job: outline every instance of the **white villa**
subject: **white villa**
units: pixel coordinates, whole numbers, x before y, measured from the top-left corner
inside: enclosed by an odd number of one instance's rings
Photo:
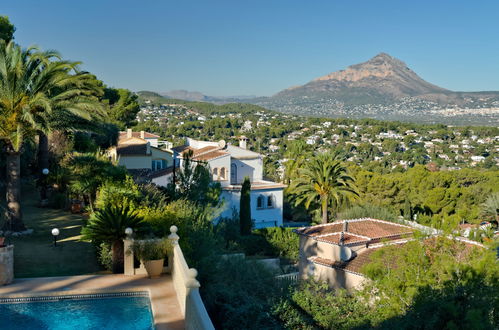
[[[176,168],[182,167],[183,154],[192,149],[194,161],[202,161],[207,163],[213,176],[213,180],[220,182],[222,189],[221,197],[224,201],[221,217],[232,217],[233,210],[239,211],[240,193],[244,178],[249,177],[251,184],[251,214],[255,228],[282,226],[283,222],[283,191],[285,185],[263,179],[263,155],[247,149],[247,138],[242,135],[239,139],[239,146],[228,144],[224,141],[215,142],[201,141],[187,138],[185,145],[172,148]]]

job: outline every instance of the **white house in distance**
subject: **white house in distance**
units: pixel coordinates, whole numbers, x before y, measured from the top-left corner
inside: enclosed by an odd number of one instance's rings
[[[157,135],[142,131],[138,132],[133,132],[130,128],[125,132],[120,132],[119,138],[117,146],[110,148],[108,152],[111,158],[117,161],[119,165],[126,167],[129,172],[136,177],[145,181],[151,181],[159,185],[166,185],[168,174],[172,172],[173,159],[172,152],[158,147],[158,142],[159,136]]]
[[[249,177],[251,184],[251,216],[254,221],[254,228],[282,226],[283,222],[283,191],[285,185],[263,179],[263,155],[247,149],[247,138],[243,136],[239,138],[239,147],[228,144],[224,141],[214,142],[202,141],[186,138],[186,144],[172,149],[176,167],[182,167],[183,154],[189,150],[193,150],[193,160],[206,162],[213,176],[213,180],[220,182],[222,189],[221,197],[224,201],[221,217],[232,217],[234,209],[239,211],[241,189],[244,178]]]

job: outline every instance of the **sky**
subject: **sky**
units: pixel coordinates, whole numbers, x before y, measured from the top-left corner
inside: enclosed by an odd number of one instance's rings
[[[82,68],[95,74],[109,86],[130,89],[134,91],[149,90],[161,92],[176,89],[198,91],[211,96],[254,95],[262,96],[271,95],[291,86],[303,84],[315,78],[367,60],[381,52],[385,52],[403,61],[425,80],[445,88],[464,91],[499,90],[499,1],[432,0],[404,1],[373,0],[357,1],[272,0],[230,1],[206,0],[191,1],[147,0],[86,0],[82,1],[52,0],[2,0],[0,4],[0,15],[7,15],[16,27],[15,41],[24,46],[37,45],[43,49],[56,49],[67,59],[83,62]]]

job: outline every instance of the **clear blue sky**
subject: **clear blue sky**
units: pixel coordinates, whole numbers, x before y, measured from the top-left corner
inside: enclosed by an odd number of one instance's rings
[[[8,15],[17,28],[15,40],[24,46],[35,44],[45,49],[57,49],[66,58],[84,62],[83,68],[94,73],[108,85],[138,90],[164,91],[174,89],[197,90],[209,95],[270,95],[290,86],[306,83],[314,78],[366,60],[380,52],[386,52],[402,60],[422,77],[432,83],[454,90],[499,90],[499,1],[373,1],[253,0],[249,1],[129,0],[42,1],[21,0],[17,1],[3,1],[0,14]]]

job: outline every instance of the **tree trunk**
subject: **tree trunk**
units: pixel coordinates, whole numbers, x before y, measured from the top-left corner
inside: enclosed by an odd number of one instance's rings
[[[38,175],[40,186],[40,198],[43,204],[47,197],[47,184],[46,175],[42,174],[43,169],[49,169],[49,143],[48,138],[46,134],[38,130],[39,141],[38,148]]]
[[[328,206],[328,202],[326,198],[325,197],[322,201],[322,223],[324,224],[328,223],[328,209],[327,211]]]
[[[117,240],[113,242],[112,247],[112,270],[114,274],[124,273],[124,248],[123,241],[121,240]]]
[[[21,192],[20,167],[20,151],[7,150],[7,160],[6,175],[7,183],[6,192],[7,210],[6,215],[7,221],[4,226],[4,230],[15,231],[22,231],[26,229],[22,220],[22,215],[20,202]]]

